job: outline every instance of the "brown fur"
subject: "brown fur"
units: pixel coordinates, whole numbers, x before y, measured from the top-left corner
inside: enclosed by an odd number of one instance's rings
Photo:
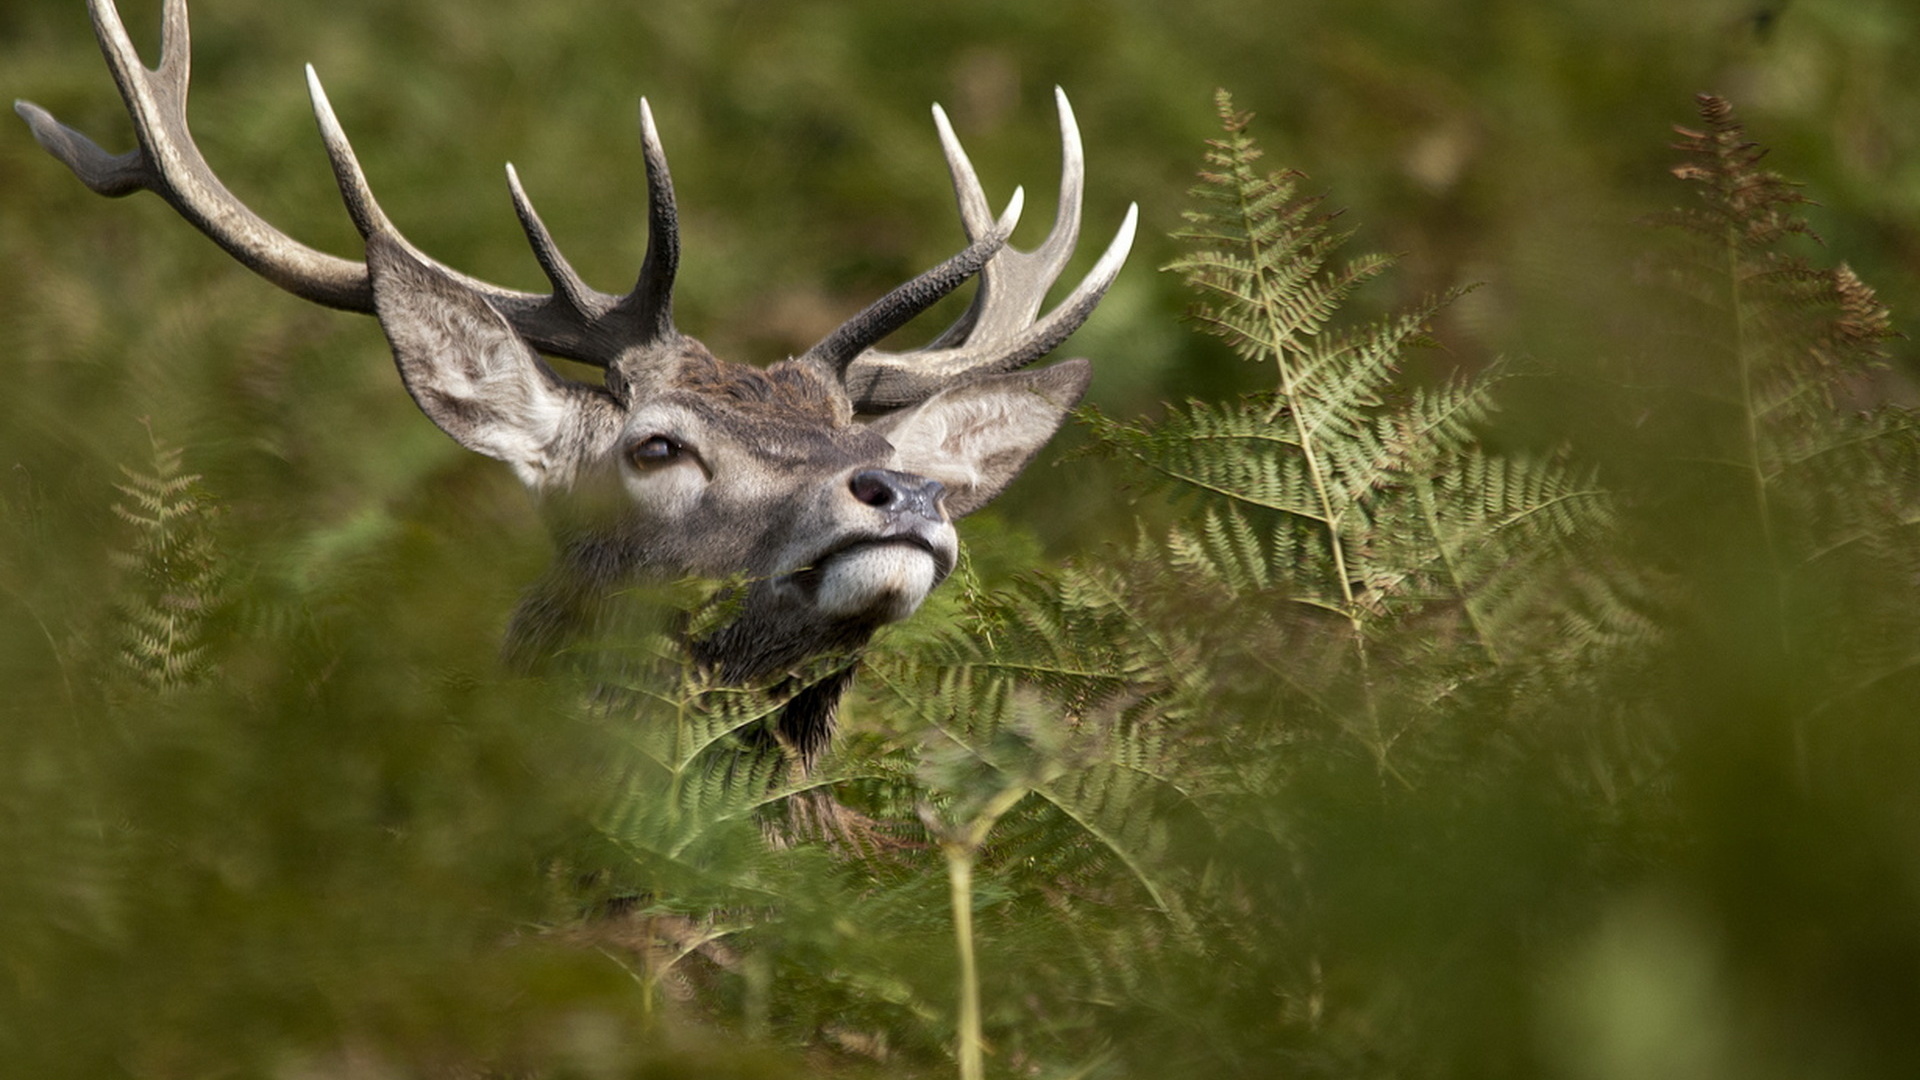
[[[741,417],[761,417],[789,424],[815,423],[842,428],[852,420],[843,390],[825,380],[814,368],[794,361],[783,361],[765,369],[719,359],[703,348],[684,350],[672,386],[704,396],[728,400]]]

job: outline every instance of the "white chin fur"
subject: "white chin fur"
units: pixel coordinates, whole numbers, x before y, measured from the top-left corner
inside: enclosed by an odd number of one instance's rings
[[[838,617],[869,616],[888,622],[903,619],[917,609],[935,584],[934,558],[923,550],[903,545],[892,544],[856,549],[833,559],[823,571],[816,594],[817,607],[825,614]]]

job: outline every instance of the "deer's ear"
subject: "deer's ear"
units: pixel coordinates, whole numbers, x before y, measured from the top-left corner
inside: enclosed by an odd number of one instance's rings
[[[560,462],[555,456],[574,441],[566,437],[585,423],[583,413],[592,407],[593,389],[561,379],[489,304],[436,268],[422,263],[393,239],[378,233],[368,238],[367,253],[377,312],[406,388],[421,410],[440,428],[466,448],[508,462],[528,485],[538,486]]]
[[[973,512],[997,496],[1057,431],[1065,417],[1083,395],[1091,379],[1091,365],[1084,359],[1071,359],[1043,369],[988,377],[940,392],[917,406],[883,417],[870,426],[895,446],[893,467],[940,481],[949,490],[944,504],[955,519]]]

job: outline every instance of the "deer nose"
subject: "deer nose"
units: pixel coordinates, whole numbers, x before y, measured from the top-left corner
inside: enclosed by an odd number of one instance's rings
[[[944,485],[939,481],[908,473],[885,469],[868,469],[857,472],[850,478],[849,488],[854,497],[863,504],[894,514],[915,513],[934,521],[943,520],[938,500],[944,493]]]

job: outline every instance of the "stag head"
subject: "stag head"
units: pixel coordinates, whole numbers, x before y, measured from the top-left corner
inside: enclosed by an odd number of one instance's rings
[[[1029,252],[1006,244],[1023,202],[1020,190],[997,219],[943,111],[933,109],[969,246],[872,304],[804,353],[762,369],[721,360],[673,324],[671,292],[680,249],[672,183],[649,106],[639,109],[650,207],[647,251],[634,289],[617,297],[589,288],[562,255],[509,164],[512,202],[552,292],[527,294],[474,279],[436,262],[407,242],[380,208],[311,66],[306,70],[315,114],[349,213],[365,241],[365,262],[338,259],[297,242],[264,221],[224,188],[194,144],[185,119],[189,57],[186,0],[166,0],[160,66],[143,66],[111,0],[88,0],[97,36],[133,121],[139,147],[117,157],[31,103],[15,103],[42,145],[93,190],[113,197],[150,189],[239,261],[289,292],[326,306],[378,315],[406,389],[431,421],[465,447],[508,463],[541,505],[560,552],[554,570],[522,603],[509,636],[508,655],[531,664],[592,624],[599,599],[639,577],[744,575],[750,583],[739,617],[693,647],[698,657],[732,682],[758,679],[825,651],[857,648],[881,625],[909,616],[956,564],[955,520],[993,500],[1049,439],[1087,388],[1091,369],[1083,359],[1025,371],[1084,323],[1125,260],[1138,216],[1133,208],[1089,275],[1050,312],[1039,309],[1077,242],[1084,167],[1077,128],[1065,95],[1056,93],[1064,158],[1057,216],[1046,241]],[[974,276],[979,292],[960,319],[924,348],[891,354],[875,344]],[[782,719],[786,735],[808,757],[825,738],[831,693],[805,717]],[[561,378],[541,354],[581,361],[605,371],[599,384]]]

